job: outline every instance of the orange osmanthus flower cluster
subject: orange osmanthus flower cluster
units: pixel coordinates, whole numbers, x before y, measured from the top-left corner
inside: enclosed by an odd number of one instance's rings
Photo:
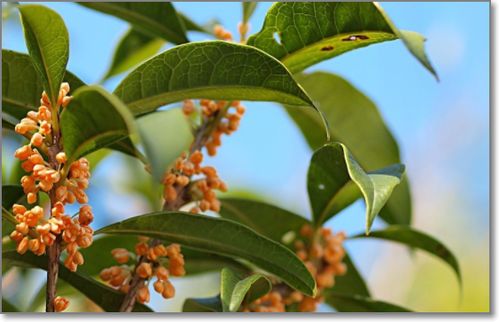
[[[46,247],[53,245],[59,235],[68,254],[64,262],[65,266],[72,271],[76,271],[78,265],[83,264],[84,260],[77,247],[86,248],[92,243],[93,230],[88,225],[94,220],[90,205],[82,205],[77,217],[73,218],[69,215],[65,214],[64,205],[77,201],[81,204],[88,203],[88,198],[84,191],[87,187],[90,174],[88,160],[82,158],[74,162],[65,169],[67,159],[64,152],[58,152],[55,158],[56,163],[47,161],[37,148],[45,150],[53,145],[52,118],[60,106],[65,107],[71,101],[71,96],[67,96],[70,86],[66,83],[62,83],[60,91],[57,108],[53,109],[45,91],[42,95],[41,104],[37,112],[31,111],[15,126],[15,131],[23,135],[31,135],[30,143],[16,150],[15,157],[22,161],[22,168],[29,173],[21,178],[21,183],[29,205],[37,202],[37,194],[41,191],[52,194],[55,198],[51,198],[52,204],[47,219],[41,206],[35,206],[30,209],[18,204],[13,204],[13,212],[18,223],[10,236],[17,244],[17,251],[23,255],[28,249],[37,255],[45,254]]]
[[[130,289],[130,283],[135,273],[145,281],[137,290],[136,300],[140,303],[146,303],[150,301],[149,285],[152,278],[156,275],[156,280],[153,284],[154,290],[166,299],[174,297],[175,293],[175,288],[169,279],[169,275],[177,276],[181,276],[185,275],[184,260],[179,244],[171,244],[166,247],[161,244],[150,246],[147,243],[147,238],[142,238],[136,245],[134,254],[123,248],[119,248],[113,249],[111,253],[116,262],[121,265],[107,268],[101,271],[100,276],[102,280],[124,293],[128,293]],[[137,261],[133,264],[129,264],[131,259],[139,259],[143,257],[144,261]],[[168,268],[164,267],[168,264]]]
[[[316,297],[305,296],[297,291],[293,291],[288,288],[275,288],[269,293],[242,308],[242,311],[253,312],[285,312],[286,306],[293,305],[297,305],[297,310],[303,312],[312,312],[317,309],[317,305],[323,301],[322,292],[325,288],[330,288],[334,286],[335,276],[345,275],[347,267],[342,261],[345,255],[345,251],[342,245],[346,235],[342,232],[335,234],[329,229],[325,228],[320,228],[319,235],[315,235],[311,226],[307,224],[300,229],[300,234],[303,239],[297,239],[294,244],[297,256],[304,262],[307,268],[316,280],[317,284],[318,292]]]

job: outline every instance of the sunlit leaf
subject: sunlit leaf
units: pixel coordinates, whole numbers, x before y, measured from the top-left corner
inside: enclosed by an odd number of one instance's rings
[[[241,305],[245,300],[249,303],[257,299],[266,294],[271,290],[272,286],[271,282],[263,274],[254,274],[242,279],[238,274],[227,268],[221,270],[221,279],[220,296],[222,303],[223,312],[234,312],[238,311]]]
[[[367,171],[375,170],[396,163],[400,163],[399,148],[394,138],[385,124],[375,104],[366,96],[347,81],[339,76],[323,72],[316,72],[309,74],[295,76],[299,82],[314,100],[323,113],[329,124],[332,140],[344,143],[351,151],[360,165]],[[380,213],[380,217],[388,223],[410,225],[412,216],[411,201],[408,179],[404,179],[394,190],[390,199]],[[299,109],[287,106],[287,111],[301,130],[310,147],[314,150],[325,144],[325,130],[322,125],[322,121],[318,114],[306,109]]]
[[[43,80],[44,88],[53,106],[56,105],[59,93],[60,85],[63,81],[69,56],[69,35],[63,20],[57,13],[44,6],[31,4],[29,5],[23,5],[18,7],[21,17],[27,47],[33,62],[35,68]]]
[[[125,295],[103,284],[98,282],[91,278],[78,273],[69,271],[64,265],[60,264],[59,267],[59,277],[78,290],[103,309],[109,312],[118,312]],[[2,254],[2,260],[12,265],[30,268],[36,268],[46,270],[47,266],[47,258],[45,255],[41,256],[37,256],[31,253],[28,253],[21,255],[14,251],[4,251]],[[146,306],[138,303],[134,307],[134,311],[141,312],[148,312],[152,311]]]
[[[180,45],[166,51],[145,62],[129,74],[116,88],[115,93],[131,110],[133,114],[138,115],[150,112],[161,106],[187,99],[205,98],[210,99],[229,100],[273,101],[294,105],[314,106],[312,102],[283,65],[272,57],[261,51],[252,47],[220,41],[207,41]]]
[[[258,4],[258,2],[248,1],[244,2],[242,2],[243,16],[243,23],[247,23],[250,19],[254,12]]]
[[[349,238],[373,238],[386,240],[400,243],[409,247],[425,251],[439,258],[448,264],[454,271],[460,283],[462,283],[461,275],[458,262],[456,258],[450,250],[443,244],[435,238],[424,233],[406,226],[392,225],[382,230],[373,231],[367,236],[360,234]]]
[[[367,2],[280,2],[273,5],[268,11],[261,31],[248,39],[248,44],[264,50],[284,63],[292,73],[297,73],[318,62],[335,57],[346,52],[372,44],[400,38],[409,50],[430,72],[436,76],[435,72],[424,52],[424,37],[414,32],[401,32],[394,25],[378,4]]]
[[[185,32],[184,26],[172,4],[168,2],[80,2],[79,4],[92,9],[120,18],[129,22],[137,29],[148,34],[152,37],[160,37],[167,41],[176,44],[184,43],[188,41]]]
[[[2,298],[2,312],[20,312],[20,310],[18,308],[8,301],[3,297]]]
[[[404,171],[404,165],[397,164],[375,171],[366,173],[357,162],[349,150],[342,143],[333,143],[324,146],[315,152],[310,163],[308,174],[308,191],[313,213],[313,220],[315,224],[320,225],[361,196],[363,197],[366,205],[366,233],[368,233],[375,217],[383,207],[389,198],[394,187],[399,184]]]
[[[75,160],[80,157],[104,147],[111,145],[120,145],[121,151],[134,156],[138,153],[129,138],[130,133],[134,133],[133,117],[127,108],[119,99],[108,93],[103,89],[97,86],[87,86],[76,91],[71,102],[64,110],[61,115],[61,126],[64,149],[68,157],[68,163]]]
[[[157,182],[161,181],[165,172],[182,152],[188,150],[194,139],[192,133],[190,125],[187,119],[180,109],[175,108],[146,115],[137,120],[137,125],[145,151],[147,158],[151,165],[153,175]]]
[[[314,294],[316,290],[315,282],[303,263],[287,248],[257,233],[245,226],[229,220],[178,212],[157,212],[128,219],[124,221],[107,226],[97,231],[96,234],[104,233],[108,234],[141,235],[175,242],[192,248],[225,256],[244,259],[257,266],[277,276],[292,287],[306,294]]]

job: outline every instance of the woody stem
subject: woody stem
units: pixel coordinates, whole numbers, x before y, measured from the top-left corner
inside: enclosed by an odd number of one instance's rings
[[[55,312],[54,301],[56,294],[57,282],[59,270],[59,259],[61,251],[60,242],[62,237],[59,235],[51,246],[48,247],[47,252],[48,259],[47,272],[46,301],[46,312]],[[58,115],[57,111],[53,111],[56,117],[53,117],[53,125],[56,124],[53,128],[52,145],[48,149],[49,162],[52,168],[57,169],[58,164],[55,156],[61,151],[60,144],[60,134],[58,124]],[[56,194],[56,184],[49,192],[50,202],[50,210],[54,206],[57,201]]]

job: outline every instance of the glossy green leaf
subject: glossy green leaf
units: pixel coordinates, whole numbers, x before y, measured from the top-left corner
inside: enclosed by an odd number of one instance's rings
[[[2,312],[20,312],[20,310],[14,305],[8,301],[4,298],[2,296]]]
[[[366,233],[368,233],[375,217],[383,207],[389,198],[394,187],[399,184],[405,169],[403,165],[397,164],[375,171],[366,173],[357,162],[349,150],[342,143],[334,143],[323,146],[313,154],[308,173],[308,192],[313,212],[313,222],[319,226],[362,195],[366,205]]]
[[[194,139],[188,120],[179,108],[175,108],[165,111],[161,111],[144,116],[137,120],[137,125],[147,158],[151,165],[153,177],[159,182],[161,181],[167,168],[175,161],[182,152],[188,150]]]
[[[221,270],[221,279],[220,296],[222,303],[223,312],[237,312],[244,300],[251,302],[268,293],[272,288],[271,282],[262,274],[254,274],[242,279],[238,274],[227,268]]]
[[[64,149],[68,157],[68,164],[80,157],[112,144],[116,146],[118,144],[122,148],[122,152],[132,155],[138,154],[129,138],[130,133],[134,133],[134,128],[133,117],[123,103],[119,99],[108,93],[103,89],[97,86],[87,86],[76,91],[71,102],[64,110],[61,115],[61,127]]]
[[[9,236],[14,229],[17,222],[11,211],[14,204],[21,204],[27,206],[27,201],[23,189],[20,185],[2,185],[2,237]],[[5,249],[5,245],[3,248]]]
[[[88,276],[95,276],[99,274],[102,269],[112,266],[117,264],[111,255],[111,251],[116,248],[124,248],[133,252],[134,248],[138,241],[137,238],[126,236],[110,236],[102,236],[94,240],[91,247],[80,250],[85,259],[85,264],[78,268],[78,272]],[[187,276],[220,270],[224,267],[228,267],[242,273],[247,271],[244,265],[230,258],[214,254],[202,252],[184,247],[182,247],[182,251],[185,261],[185,268]]]
[[[111,66],[103,78],[105,80],[126,71],[151,57],[157,53],[166,42],[160,38],[153,37],[131,28],[123,36],[117,46],[113,57]]]
[[[261,31],[248,39],[248,44],[264,50],[284,63],[292,73],[297,73],[321,61],[335,57],[346,52],[372,44],[400,38],[409,50],[430,72],[436,76],[435,72],[424,52],[424,37],[412,32],[408,33],[399,31],[388,18],[378,4],[367,2],[281,2],[273,5],[268,11]]]
[[[105,233],[110,234],[141,235],[175,242],[196,249],[225,256],[244,259],[277,276],[292,287],[306,294],[314,294],[316,290],[315,281],[301,261],[287,248],[257,233],[245,226],[229,220],[178,212],[158,212],[131,218],[103,228],[97,231],[96,234]]]
[[[236,221],[249,227],[261,234],[271,239],[279,242],[283,242],[283,237],[290,233],[296,236],[296,232],[298,232],[302,226],[308,223],[308,220],[298,215],[278,207],[262,202],[250,200],[233,198],[221,198],[222,205],[220,213],[222,217]]]
[[[253,47],[221,41],[207,41],[180,45],[166,51],[145,62],[129,74],[116,88],[115,93],[131,110],[133,114],[138,115],[150,112],[161,106],[187,99],[205,98],[210,99],[229,100],[274,101],[292,105],[306,105],[313,106],[312,101],[296,82],[284,66],[278,61],[264,52]]]
[[[36,69],[32,59],[28,55],[9,50],[2,49],[2,103],[3,113],[6,113],[18,119],[24,118],[29,111],[37,109],[40,105],[40,100],[44,87],[43,79]],[[71,92],[84,85],[82,81],[69,72],[66,72],[63,79],[70,84]]]
[[[247,23],[250,19],[254,12],[258,4],[258,2],[251,1],[247,1],[242,3],[243,15],[243,23]]]
[[[43,81],[44,88],[53,106],[56,105],[59,93],[60,85],[63,81],[69,56],[69,35],[63,20],[57,13],[50,9],[41,5],[35,5],[32,4],[19,6],[24,33],[27,47],[35,67]]]
[[[332,291],[326,291],[324,297],[327,304],[333,307],[340,312],[411,312],[410,310],[400,306],[386,302],[382,301],[375,300],[370,298],[359,295],[348,295],[344,294],[336,293]]]
[[[321,110],[329,124],[332,140],[344,143],[351,151],[360,165],[367,171],[378,169],[396,163],[400,163],[399,148],[394,138],[385,124],[375,104],[366,96],[347,81],[339,76],[323,72],[316,72],[309,74],[295,76],[298,81],[314,100]],[[380,217],[388,223],[409,225],[412,217],[411,204],[411,199],[408,180],[404,178],[400,185],[395,188],[390,199],[380,213]],[[325,132],[320,116],[312,111],[287,107],[286,110],[301,130],[310,147],[314,150],[325,144]]]
[[[360,234],[349,238],[376,238],[400,243],[412,248],[420,249],[438,257],[450,266],[456,274],[460,284],[462,283],[461,275],[458,262],[456,258],[453,254],[444,244],[432,237],[420,231],[404,226],[392,225],[382,230],[372,231],[369,236],[367,236]]]
[[[148,34],[152,37],[160,37],[172,43],[177,44],[188,42],[183,23],[179,18],[175,9],[171,3],[167,2],[81,2],[80,5],[117,17],[127,21],[133,25],[137,29]]]
[[[65,281],[69,284],[77,289],[96,304],[106,311],[111,312],[118,312],[125,295],[107,286],[79,273],[70,272],[62,263],[59,267],[59,278]],[[28,253],[21,255],[14,251],[6,251],[2,253],[2,258],[3,262],[7,262],[13,265],[30,268],[37,268],[46,270],[47,264],[47,258],[45,255],[41,256],[36,256],[32,253]],[[139,312],[148,312],[152,311],[146,306],[138,303],[134,306],[134,311]]]
[[[182,310],[184,312],[222,312],[222,304],[219,295],[214,297],[206,298],[187,298],[184,302]]]
[[[222,206],[220,213],[222,217],[236,221],[248,226],[257,232],[269,238],[282,243],[294,250],[291,242],[299,235],[299,231],[302,226],[306,224],[312,224],[308,220],[296,214],[272,205],[257,201],[232,198],[221,198]],[[335,284],[333,290],[340,293],[351,294],[357,294],[369,296],[369,291],[365,282],[347,253],[342,261],[347,265],[347,274],[335,277]]]

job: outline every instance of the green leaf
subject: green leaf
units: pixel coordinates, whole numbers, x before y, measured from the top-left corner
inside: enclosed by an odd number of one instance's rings
[[[219,296],[208,298],[187,298],[184,302],[182,311],[185,312],[222,312],[222,304]]]
[[[15,306],[11,303],[2,297],[2,312],[20,312],[20,310]]]
[[[308,173],[308,192],[313,212],[313,220],[316,225],[320,225],[336,214],[354,201],[362,194],[366,205],[366,233],[368,233],[375,217],[383,207],[389,198],[394,187],[399,184],[404,171],[404,166],[399,164],[394,165],[372,172],[366,173],[357,162],[346,146],[340,143],[334,143],[323,146],[313,154]]]
[[[296,73],[324,60],[332,58],[349,51],[376,43],[393,40],[400,38],[409,50],[430,72],[436,76],[435,72],[424,52],[424,38],[414,32],[408,33],[399,31],[388,18],[378,4],[366,2],[283,2],[274,4],[268,11],[261,31],[248,39],[248,44],[264,50],[284,63],[292,73]]]
[[[366,96],[347,81],[339,76],[323,72],[316,72],[309,74],[295,76],[298,81],[314,100],[323,113],[330,126],[332,140],[344,143],[351,151],[360,165],[368,171],[378,169],[396,163],[400,163],[399,149],[397,143],[384,122],[375,104]],[[390,199],[380,213],[380,217],[390,224],[400,224],[409,225],[411,221],[411,199],[408,181],[405,177],[400,185],[395,188]],[[322,121],[318,114],[306,109],[299,109],[287,106],[286,110],[301,130],[310,147],[314,150],[325,144],[325,131],[322,125]]]
[[[335,281],[334,285],[331,289],[333,292],[343,294],[354,294],[369,297],[370,293],[366,284],[366,283],[361,275],[358,271],[349,255],[345,253],[345,257],[343,258],[343,262],[347,267],[347,271],[345,275],[339,276],[335,276]]]
[[[103,78],[105,80],[114,76],[122,73],[137,65],[147,59],[151,57],[157,53],[165,43],[161,38],[155,38],[136,30],[137,29],[130,28],[124,35],[116,47],[111,66]]]
[[[249,303],[268,293],[273,288],[271,283],[263,274],[254,274],[242,279],[238,274],[227,268],[221,270],[221,285],[220,289],[221,291],[220,296],[222,303],[223,312],[234,312],[238,311],[245,298]]]
[[[105,285],[98,282],[91,278],[78,273],[71,272],[61,264],[59,266],[59,278],[60,278],[77,289],[96,304],[106,311],[111,312],[118,312],[125,295]],[[41,256],[36,256],[32,253],[28,253],[21,255],[14,251],[4,251],[2,254],[2,258],[3,262],[7,262],[12,265],[30,268],[37,268],[46,270],[47,266],[47,258],[45,255]],[[152,312],[147,306],[137,303],[134,308],[134,311],[139,312]]]
[[[306,224],[312,224],[308,220],[296,214],[272,205],[257,201],[232,198],[222,198],[222,207],[220,213],[222,217],[233,220],[248,226],[257,232],[269,238],[282,243],[293,249],[291,241],[299,235],[299,231],[302,226]],[[348,294],[357,294],[369,296],[369,291],[365,282],[347,253],[342,261],[347,265],[347,271],[345,275],[335,277],[335,283],[332,289],[336,292]]]
[[[70,103],[61,114],[61,126],[64,149],[68,157],[68,164],[80,157],[112,144],[116,146],[118,144],[121,149],[121,151],[134,156],[138,154],[129,138],[130,133],[134,132],[133,117],[125,106],[119,99],[108,93],[103,89],[97,86],[86,86],[76,91]]]
[[[4,237],[9,236],[11,232],[15,229],[15,225],[18,223],[11,211],[13,204],[21,204],[27,206],[27,201],[23,189],[20,185],[2,185],[2,236]],[[6,249],[5,245],[3,245],[3,249]]]
[[[152,37],[160,37],[172,43],[177,44],[188,42],[183,23],[180,19],[172,4],[168,2],[81,2],[80,5],[117,17],[127,21],[133,25],[137,29],[148,34]]]
[[[140,235],[171,241],[199,250],[226,256],[244,259],[269,272],[279,277],[290,286],[310,296],[316,292],[315,281],[301,261],[287,248],[257,233],[245,226],[229,220],[178,212],[158,212],[131,218],[103,228],[97,231],[96,234],[105,233],[109,234]]]
[[[441,259],[451,267],[455,273],[458,279],[460,284],[462,284],[462,280],[458,262],[456,258],[450,250],[443,244],[434,238],[420,231],[404,226],[392,225],[382,230],[372,231],[369,236],[366,236],[361,234],[350,237],[351,238],[377,238],[400,243],[412,248],[423,250]]]
[[[2,113],[2,129],[11,130],[11,131],[15,131],[15,127],[19,122],[19,120],[12,116],[3,112]]]
[[[206,41],[180,45],[166,51],[145,62],[129,74],[116,88],[115,93],[131,110],[133,114],[138,115],[150,112],[161,106],[187,99],[195,99],[200,98],[224,100],[274,101],[294,105],[313,105],[312,101],[296,82],[284,66],[272,57],[265,53],[253,47],[221,41]]]
[[[2,49],[2,103],[3,113],[7,113],[12,116],[18,119],[25,118],[28,111],[37,109],[40,105],[40,99],[44,88],[42,76],[37,71],[30,56],[10,50]],[[84,83],[70,72],[66,72],[63,80],[70,84],[71,92],[84,85]]]
[[[299,231],[301,227],[310,222],[306,219],[298,215],[278,207],[262,202],[250,200],[234,198],[221,198],[222,207],[219,214],[224,218],[230,219],[236,221],[249,227],[261,234],[271,239],[279,242],[283,242],[283,237],[290,233],[294,234]]]
[[[374,300],[370,298],[359,295],[351,295],[336,293],[335,292],[326,290],[324,297],[325,297],[325,302],[340,312],[411,312],[410,310],[400,306],[382,301]]]
[[[25,36],[26,44],[34,65],[43,81],[44,88],[53,106],[56,106],[60,88],[60,85],[63,81],[69,56],[69,35],[63,20],[57,13],[50,9],[41,5],[23,5],[19,7]]]
[[[153,177],[159,182],[161,181],[167,168],[175,161],[182,152],[188,150],[194,139],[188,120],[179,108],[175,108],[165,111],[161,111],[144,116],[137,120],[137,125],[147,158],[151,165]]]
[[[78,271],[88,276],[95,276],[99,274],[102,269],[112,266],[117,264],[111,255],[111,251],[116,248],[124,248],[133,252],[135,246],[138,242],[136,238],[130,238],[130,236],[103,236],[94,240],[91,247],[80,250],[85,259],[85,264],[78,268]],[[246,267],[238,262],[230,258],[218,255],[198,251],[184,247],[181,249],[185,259],[185,269],[188,276],[214,271],[218,271],[224,267],[229,267],[241,273],[248,271]]]
[[[250,19],[254,12],[258,4],[258,2],[248,1],[244,2],[242,2],[243,16],[243,20],[242,18],[243,23],[247,23]]]

